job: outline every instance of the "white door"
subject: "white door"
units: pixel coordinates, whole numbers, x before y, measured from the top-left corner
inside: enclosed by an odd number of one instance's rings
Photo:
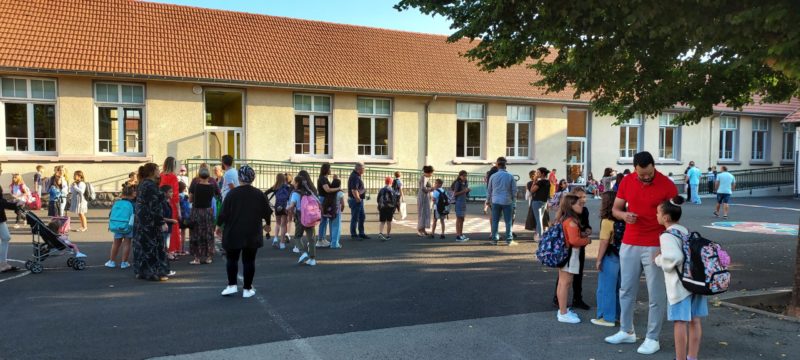
[[[240,159],[243,157],[242,130],[239,128],[228,129],[224,128],[216,128],[207,130],[206,131],[205,141],[206,145],[206,158],[211,159],[219,159],[224,155],[228,154],[234,157],[234,159]]]
[[[569,184],[586,184],[586,179],[585,169],[586,165],[586,138],[567,138],[567,172],[566,177]]]

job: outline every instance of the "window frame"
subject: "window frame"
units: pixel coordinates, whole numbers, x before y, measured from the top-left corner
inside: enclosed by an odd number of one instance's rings
[[[123,156],[142,157],[146,156],[147,146],[147,109],[146,105],[147,101],[147,89],[146,84],[140,83],[101,81],[94,81],[92,85],[94,120],[94,150],[96,155],[103,156]],[[118,126],[118,128],[116,136],[118,143],[122,145],[122,149],[126,148],[127,137],[124,125],[126,110],[136,109],[140,110],[140,120],[142,136],[141,142],[142,144],[140,151],[136,152],[126,151],[100,151],[100,136],[99,132],[100,108],[109,108],[117,110],[118,117],[117,121],[124,126]],[[112,85],[117,86],[118,98],[118,102],[104,101],[98,101],[97,96],[97,85]],[[140,87],[142,90],[142,103],[122,102],[122,86]]]
[[[456,101],[456,126],[458,127],[458,122],[463,122],[464,129],[463,140],[463,156],[458,156],[458,140],[456,140],[456,159],[480,160],[485,158],[485,139],[487,111],[487,103]],[[480,156],[468,156],[468,151],[470,147],[468,145],[469,132],[467,130],[470,123],[478,123],[480,127],[480,144],[479,148],[480,152]],[[458,111],[459,105],[480,105],[482,109],[482,118],[461,118]],[[468,110],[466,115],[470,116]]]
[[[740,127],[740,118],[733,116],[720,116],[719,133],[719,144],[718,159],[721,161],[733,162],[738,160],[738,151],[739,147],[738,145],[739,141],[738,139]],[[724,149],[727,145],[727,142],[723,133],[731,132],[731,157],[724,157]],[[727,124],[727,120],[733,120],[734,127],[732,128],[727,126],[723,128],[723,119],[725,119]]]
[[[751,145],[751,154],[750,159],[753,161],[762,162],[766,162],[770,160],[771,134],[771,119],[764,117],[753,117],[751,120],[752,124]],[[761,145],[762,158],[755,158],[756,153],[757,137],[761,137],[761,142],[757,145]],[[761,121],[764,121],[764,128],[758,127],[757,129],[756,124]]]
[[[664,112],[659,117],[659,148],[658,158],[659,160],[674,161],[680,161],[681,139],[681,125],[673,124],[672,120],[679,115],[673,112]],[[662,155],[666,152],[666,136],[667,130],[665,129],[673,129],[672,140],[672,145],[673,157],[666,157]],[[668,120],[665,124],[662,120],[666,118]]]
[[[510,149],[507,145],[508,143],[508,138],[506,138],[505,154],[508,159],[523,160],[529,160],[534,158],[534,151],[533,147],[534,141],[534,127],[536,115],[535,108],[533,105],[519,104],[506,104],[506,137],[508,132],[508,125],[514,125],[514,138],[513,145]],[[520,148],[522,147],[519,141],[520,126],[528,126],[528,140],[524,147],[527,149],[527,155],[520,155]],[[519,113],[519,109],[526,108],[529,110],[530,116],[530,120],[520,120],[518,115],[517,115],[517,119],[512,119],[511,112],[511,108],[517,108],[517,114]],[[513,154],[509,154],[509,150],[513,150]]]
[[[625,149],[618,149],[619,157],[620,160],[632,160],[634,155],[642,150],[643,120],[641,116],[638,115],[620,124],[620,130],[619,134],[621,139],[623,129],[625,132]],[[630,148],[630,134],[632,130],[635,130],[637,135],[637,142],[635,150]],[[630,122],[635,119],[638,123],[634,124]],[[629,156],[624,156],[622,151],[625,151],[625,155],[631,154]]]
[[[782,124],[782,132],[781,155],[781,162],[793,162],[796,149],[795,139],[796,135],[796,127],[792,124]],[[786,157],[787,151],[787,143],[790,142],[792,145],[792,147],[789,158]],[[789,141],[787,142],[787,136]]]
[[[389,98],[375,97],[363,97],[357,97],[356,105],[357,117],[356,115],[358,133],[358,124],[362,118],[370,119],[370,145],[361,144],[358,140],[361,135],[357,133],[357,151],[356,152],[358,156],[363,158],[390,159],[393,153],[393,114],[394,106],[393,99]],[[376,119],[388,119],[387,130],[387,136],[386,155],[376,155],[376,150],[378,146],[383,146],[376,143]],[[389,109],[388,114],[381,114],[377,113],[376,101],[389,101]],[[372,102],[372,113],[362,113],[359,108],[358,103],[363,100],[367,100]],[[362,146],[367,146],[369,150],[369,154],[361,154],[361,150]]]
[[[0,117],[3,121],[0,127],[0,136],[3,142],[2,153],[6,154],[21,155],[58,155],[59,139],[59,116],[58,99],[59,95],[58,86],[58,79],[52,78],[40,77],[12,76],[0,76]],[[33,150],[20,151],[16,150],[8,150],[7,143],[6,115],[5,104],[24,104],[26,108],[26,130],[27,134],[28,148]],[[35,122],[35,105],[53,106],[54,127],[55,131],[55,150],[36,151]],[[26,97],[11,96],[7,97],[3,95],[2,90],[3,82],[9,80],[24,80],[26,84]],[[52,82],[54,86],[53,99],[41,98],[33,98],[31,81],[45,81]],[[51,138],[42,138],[46,141]]]
[[[296,143],[297,136],[296,131],[293,135],[293,145],[294,143],[293,155],[298,156],[316,157],[327,158],[332,157],[333,151],[332,141],[333,137],[333,122],[334,96],[329,94],[311,93],[294,93],[292,97],[293,103],[293,110],[294,114],[292,127],[293,131],[297,128],[297,116],[309,116],[309,143]],[[323,117],[327,117],[326,128],[328,132],[328,143],[326,146],[327,153],[323,154],[318,154],[314,152],[316,145],[315,141],[316,125],[316,116]],[[296,103],[297,96],[307,96],[311,97],[311,110],[298,110]],[[322,98],[328,98],[329,108],[327,112],[315,109],[315,98]],[[304,153],[301,146],[301,152],[297,152],[297,145],[303,146],[308,145],[309,153]]]

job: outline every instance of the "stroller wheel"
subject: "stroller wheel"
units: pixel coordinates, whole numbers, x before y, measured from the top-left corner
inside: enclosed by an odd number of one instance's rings
[[[42,264],[38,262],[35,262],[31,264],[31,266],[30,271],[34,274],[38,274],[42,272],[43,270],[43,266]]]
[[[67,266],[70,267],[74,267],[75,261],[76,259],[73,257],[69,257],[67,261]]]
[[[26,260],[25,267],[27,270],[31,270],[31,269],[33,262],[30,260],[28,260],[27,262]]]
[[[73,269],[76,270],[84,270],[86,266],[86,264],[84,260],[80,259],[75,259],[74,262]]]

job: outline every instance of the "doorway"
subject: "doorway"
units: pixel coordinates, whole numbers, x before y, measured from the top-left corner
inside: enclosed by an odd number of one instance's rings
[[[244,158],[245,154],[243,152],[244,146],[243,142],[244,122],[244,94],[241,90],[221,89],[206,89],[205,94],[205,134],[204,138],[206,151],[205,156],[210,159],[218,159],[227,154],[232,156],[236,159]]]
[[[569,109],[567,116],[568,123],[567,130],[567,157],[566,164],[567,168],[566,179],[570,185],[585,185],[587,180],[586,177],[587,160],[588,122],[588,110],[579,110]]]

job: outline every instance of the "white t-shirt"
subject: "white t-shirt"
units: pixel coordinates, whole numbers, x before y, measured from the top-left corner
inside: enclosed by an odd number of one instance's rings
[[[221,191],[223,201],[227,194],[230,190],[229,184],[233,184],[234,188],[235,187],[239,186],[238,171],[233,168],[231,168],[224,172],[223,179],[223,183]]]

